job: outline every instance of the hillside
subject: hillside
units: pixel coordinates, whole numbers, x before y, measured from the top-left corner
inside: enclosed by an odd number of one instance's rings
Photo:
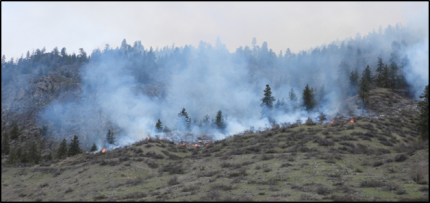
[[[269,129],[258,129],[254,132],[249,131],[241,135],[237,135],[201,147],[183,146],[161,140],[144,140],[132,145],[96,154],[82,154],[56,161],[18,167],[5,165],[2,158],[1,201],[313,201],[397,201],[401,200],[420,201],[428,201],[428,188],[429,180],[428,161],[429,157],[428,142],[417,142],[418,134],[415,127],[417,113],[417,102],[406,97],[402,93],[379,87],[370,91],[370,108],[366,116],[358,117],[351,112],[359,111],[360,101],[356,95],[345,100],[341,113],[331,121],[315,124],[274,125]]]

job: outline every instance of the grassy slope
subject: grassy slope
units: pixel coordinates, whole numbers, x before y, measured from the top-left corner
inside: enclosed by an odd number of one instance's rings
[[[416,113],[413,102],[385,89],[372,90],[372,109],[379,118],[354,117],[355,124],[347,123],[351,118],[336,118],[334,124],[301,125],[261,130],[257,132],[234,136],[205,147],[184,147],[161,141],[143,141],[130,146],[99,154],[83,154],[52,163],[25,168],[2,166],[1,201],[88,201],[125,200],[152,201],[161,200],[176,201],[180,200],[193,201],[197,200],[208,201],[232,200],[276,201],[316,200],[341,201],[345,200],[394,201],[405,199],[428,199],[428,144],[416,143],[417,134],[413,125]],[[351,98],[346,101],[348,108],[355,108],[356,98]]]

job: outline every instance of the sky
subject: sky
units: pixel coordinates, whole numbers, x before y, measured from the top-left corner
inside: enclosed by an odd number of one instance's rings
[[[288,48],[295,53],[338,40],[355,37],[358,32],[363,36],[372,31],[399,23],[406,26],[423,13],[428,18],[429,2],[7,2],[1,1],[1,52],[8,60],[12,57],[17,58],[29,51],[45,48],[48,53],[55,47],[61,48],[66,47],[68,53],[79,53],[79,48],[83,48],[88,54],[97,48],[103,49],[107,43],[114,48],[121,45],[122,39],[126,39],[128,44],[140,40],[146,49],[150,47],[179,46],[190,45],[197,46],[201,40],[215,45],[217,38],[233,53],[240,46],[251,46],[252,39],[255,37],[259,46],[265,41],[275,53],[284,52]]]

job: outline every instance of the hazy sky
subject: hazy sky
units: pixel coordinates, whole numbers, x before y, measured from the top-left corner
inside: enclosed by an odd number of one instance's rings
[[[252,38],[256,37],[258,46],[265,40],[269,47],[278,54],[281,49],[284,53],[287,48],[295,52],[346,38],[353,37],[359,32],[363,36],[380,26],[384,29],[387,25],[399,23],[406,25],[420,13],[428,17],[428,2],[268,2],[88,2],[1,2],[2,31],[1,52],[8,60],[12,57],[19,57],[23,53],[45,47],[48,53],[56,46],[60,49],[66,47],[68,54],[74,52],[78,54],[80,47],[90,54],[96,48],[103,48],[107,43],[114,48],[120,45],[121,41],[125,38],[130,45],[137,40],[141,41],[145,48],[171,46],[182,46],[189,44],[196,46],[202,40],[214,45],[218,36],[231,52],[240,46],[251,46]]]

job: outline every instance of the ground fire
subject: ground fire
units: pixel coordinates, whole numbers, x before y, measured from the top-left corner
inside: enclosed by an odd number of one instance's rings
[[[106,149],[104,147],[102,151],[101,152],[101,153],[105,153]]]

